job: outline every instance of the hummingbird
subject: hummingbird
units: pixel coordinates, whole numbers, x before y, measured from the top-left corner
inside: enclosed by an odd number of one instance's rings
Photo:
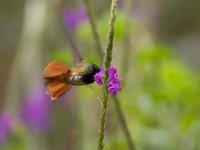
[[[75,67],[71,67],[68,65],[60,61],[55,60],[49,63],[45,68],[43,72],[43,77],[45,81],[45,85],[47,92],[51,97],[51,100],[55,100],[59,97],[66,93],[73,86],[80,86],[90,84],[94,82],[94,78],[95,74],[99,72],[100,68],[95,64],[86,62],[81,55],[79,51],[74,43],[71,38],[68,37],[68,40],[72,48],[72,52],[73,52],[76,64],[76,66]]]
[[[101,70],[100,69],[96,64],[91,63],[87,63],[83,61],[77,66],[75,67],[70,67],[66,64],[59,61],[54,60],[48,64],[44,70],[43,75],[43,76],[45,80],[45,84],[47,91],[47,93],[51,96],[51,100],[55,100],[62,95],[68,91],[72,86],[72,85],[77,86],[85,85],[90,84],[94,82],[94,75]]]

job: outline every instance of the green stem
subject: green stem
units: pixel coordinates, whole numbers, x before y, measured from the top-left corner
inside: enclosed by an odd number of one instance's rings
[[[126,120],[123,113],[118,97],[114,96],[112,97],[115,103],[116,108],[117,112],[117,114],[118,118],[123,130],[128,143],[129,149],[132,150],[136,150],[136,149],[135,145],[133,141],[127,125]]]
[[[106,50],[106,51],[103,64],[104,64],[105,70],[105,74],[103,80],[102,96],[102,105],[101,112],[100,125],[98,138],[98,142],[97,149],[99,150],[103,150],[104,144],[104,142],[103,144],[105,130],[107,117],[108,101],[109,92],[108,89],[109,70],[109,69],[111,65],[112,57],[113,46],[114,34],[115,29],[114,31],[116,16],[116,12],[118,1],[119,0],[112,0],[111,10],[110,23],[110,27],[107,39],[108,39]]]
[[[84,1],[87,11],[89,18],[89,19],[91,26],[92,31],[96,45],[95,43],[96,47],[96,49],[102,61],[103,57],[102,48],[99,35],[97,31],[97,27],[95,19],[92,12],[92,8],[90,4],[89,0],[84,0]]]

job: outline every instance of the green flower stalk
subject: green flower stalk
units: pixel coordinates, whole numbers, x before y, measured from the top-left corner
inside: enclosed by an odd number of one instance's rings
[[[110,27],[107,39],[108,39],[106,50],[103,63],[105,70],[105,72],[103,80],[102,97],[102,105],[101,112],[100,125],[98,138],[98,142],[97,149],[99,150],[103,150],[104,146],[103,139],[104,141],[104,137],[106,122],[107,118],[108,100],[109,93],[108,88],[109,70],[111,65],[112,57],[113,48],[114,32],[116,30],[114,30],[116,18],[116,12],[118,1],[119,0],[112,0],[111,10],[110,23]]]
[[[112,98],[113,98],[119,120],[120,123],[124,133],[127,140],[128,144],[130,150],[134,150],[136,149],[135,146],[134,141],[133,141],[130,133],[127,126],[125,117],[122,109],[121,106],[119,99],[117,96],[113,96]],[[102,48],[98,32],[97,33],[97,28],[96,21],[92,12],[92,8],[90,2],[90,0],[84,0],[85,7],[86,7],[90,22],[92,30],[92,31],[97,48],[96,49],[97,52],[101,58],[102,59],[103,59],[103,55]],[[101,83],[100,85],[103,85],[102,77],[100,77]],[[124,72],[126,72],[127,66],[124,66]],[[103,75],[105,71],[106,70],[104,70]],[[100,79],[95,80],[97,81]],[[97,83],[99,84],[98,81]],[[126,51],[125,53],[127,53]],[[125,60],[124,62],[126,62]],[[103,76],[102,74],[101,76]]]

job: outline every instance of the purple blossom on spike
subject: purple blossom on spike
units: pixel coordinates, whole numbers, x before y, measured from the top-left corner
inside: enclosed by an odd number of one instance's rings
[[[118,77],[117,68],[113,67],[111,67],[109,71],[109,82],[108,86],[109,92],[112,94],[110,95],[115,95],[122,90],[120,84],[121,80],[119,76]]]
[[[97,73],[96,74],[94,77],[95,81],[100,85],[103,85],[103,76],[105,72],[105,71],[104,67],[101,67],[100,71]]]
[[[27,125],[30,128],[35,131],[44,132],[48,130],[50,126],[51,120],[51,116],[52,104],[47,95],[42,89],[41,87],[38,87],[38,89],[35,89],[29,93],[28,94],[25,100],[25,101],[22,112],[22,117],[24,121]]]
[[[122,90],[120,85],[120,81],[119,83],[120,80],[111,80],[108,85],[109,93],[110,91],[111,95],[115,95]],[[116,83],[116,81],[117,81],[117,82]]]
[[[117,68],[113,67],[110,67],[109,74],[110,79],[112,79],[119,78],[117,72]]]
[[[72,32],[76,30],[77,28],[78,27],[84,22],[88,20],[88,16],[86,10],[84,8],[80,8],[82,9],[77,10],[70,8],[66,8],[64,11],[64,23],[67,29],[68,27],[69,31],[73,31]]]
[[[12,126],[13,118],[10,114],[6,113],[1,113],[0,116],[0,144],[4,143],[8,138],[11,133],[12,129]]]
[[[122,90],[121,86],[120,85],[121,79],[118,75],[117,70],[117,68],[113,67],[111,67],[109,71],[109,78],[108,89],[111,94],[111,95],[115,95]],[[103,85],[103,76],[105,72],[105,70],[103,66],[100,71],[100,72],[97,73],[94,77],[95,81],[100,85]]]

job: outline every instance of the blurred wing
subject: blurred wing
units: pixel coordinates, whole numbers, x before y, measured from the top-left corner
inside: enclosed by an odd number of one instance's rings
[[[58,61],[54,61],[50,62],[44,70],[43,73],[43,77],[46,78],[50,78],[55,77],[60,75],[65,74],[69,71],[70,67],[67,65]]]
[[[101,97],[100,94],[101,94],[101,90],[100,86],[96,86],[95,84],[87,84],[86,86],[91,90],[97,95],[99,96],[97,97]]]
[[[71,85],[66,83],[52,82],[48,82],[50,83],[46,83],[47,93],[51,96],[51,100],[55,100],[62,95],[68,91],[71,87]]]
[[[71,84],[62,81],[62,80],[67,74],[70,71],[70,67],[67,65],[58,61],[51,61],[44,70],[43,75],[43,76],[45,80],[45,84],[47,91],[47,93],[51,96],[51,100],[55,100],[60,96],[67,92],[71,87]]]

